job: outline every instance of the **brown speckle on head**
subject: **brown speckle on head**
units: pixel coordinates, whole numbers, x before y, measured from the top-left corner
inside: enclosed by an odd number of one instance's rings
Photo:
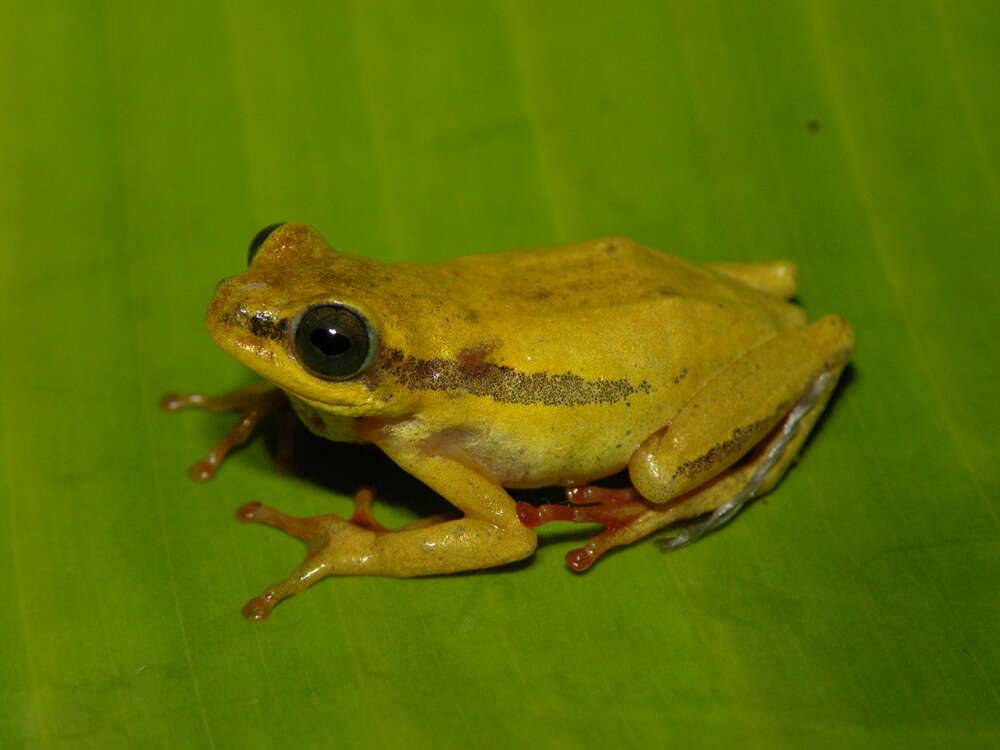
[[[263,312],[257,312],[247,319],[247,327],[251,334],[258,337],[270,339],[276,341],[284,341],[287,337],[289,320],[285,317],[277,321],[271,313]]]
[[[250,312],[247,305],[241,302],[236,307],[236,312],[227,312],[219,314],[219,320],[230,327],[243,329],[247,333],[256,338],[263,338],[278,341],[284,341],[287,336],[289,322],[287,318],[276,319],[271,313],[264,311],[258,311]]]

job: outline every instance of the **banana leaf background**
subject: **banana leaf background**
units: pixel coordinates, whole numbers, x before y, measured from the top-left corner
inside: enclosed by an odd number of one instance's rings
[[[0,371],[0,747],[25,747],[709,747],[996,747],[1000,740],[1000,427],[997,276],[1000,269],[1000,16],[989,0],[601,2],[240,3],[5,2],[0,37],[0,301],[3,313]],[[235,416],[159,411],[158,398],[172,389],[224,392],[253,378],[213,346],[201,323],[216,280],[242,269],[248,242],[259,227],[277,220],[308,221],[338,249],[388,260],[423,260],[617,234],[696,260],[796,260],[801,270],[800,300],[813,317],[835,311],[853,322],[859,341],[852,367],[800,461],[778,488],[721,532],[666,556],[648,540],[604,559],[584,576],[568,572],[562,555],[598,528],[551,524],[532,560],[501,570],[414,580],[331,578],[283,604],[261,625],[240,618],[241,605],[301,561],[301,543],[277,531],[234,521],[237,506],[258,499],[298,515],[350,511],[350,490],[365,479],[380,488],[375,514],[388,525],[410,520],[435,501],[375,453],[297,438],[305,473],[274,473],[266,435],[235,454],[209,484],[190,482],[184,470],[231,427]]]

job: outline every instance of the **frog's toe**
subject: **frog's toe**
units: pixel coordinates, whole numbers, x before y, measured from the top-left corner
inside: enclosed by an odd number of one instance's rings
[[[567,521],[579,523],[596,523],[604,526],[605,530],[593,538],[583,547],[571,550],[565,558],[568,567],[575,572],[584,572],[607,550],[632,540],[629,533],[636,520],[648,513],[657,506],[644,499],[634,488],[611,489],[594,486],[567,488],[567,499],[573,505],[553,504],[533,505],[523,502],[517,503],[517,514],[522,523],[529,527],[536,527],[554,521]],[[627,536],[629,541],[622,541]]]
[[[613,489],[592,485],[568,487],[565,492],[567,501],[575,505],[599,504],[603,506],[624,506],[633,505],[638,501],[645,502],[641,495],[632,487],[620,489]]]
[[[221,461],[211,452],[207,458],[197,462],[190,467],[187,471],[188,478],[198,482],[203,482],[207,481],[213,477]]]
[[[646,510],[654,506],[632,488],[620,489],[611,489],[595,486],[581,486],[566,489],[566,498],[571,505],[559,504],[545,504],[536,506],[526,502],[517,502],[516,507],[518,517],[525,526],[536,527],[554,521],[567,521],[581,523],[596,523],[609,527],[617,527],[627,524]]]
[[[270,586],[244,606],[243,613],[249,620],[258,621],[265,619],[276,604],[283,599],[300,592],[328,575],[347,575],[364,574],[376,533],[331,514],[308,517],[294,517],[258,502],[250,502],[239,508],[236,515],[239,520],[248,523],[261,523],[275,527],[301,539],[306,547],[305,559],[287,578]]]
[[[259,595],[248,601],[242,609],[242,615],[247,619],[254,622],[258,622],[267,618],[275,606],[282,600],[304,590],[313,583],[329,574],[321,565],[308,565],[309,561],[308,556],[306,562],[294,571],[292,575],[280,582],[268,587]]]
[[[354,509],[349,522],[361,528],[377,532],[385,532],[388,530],[375,519],[372,513],[371,506],[375,496],[374,490],[370,487],[362,485],[358,488],[353,497],[354,505]]]
[[[266,512],[271,509],[256,500],[245,504],[238,509],[236,513],[237,518],[244,522],[250,522],[261,521],[258,515]]]
[[[263,592],[246,603],[242,609],[243,616],[249,620],[257,622],[267,618],[277,603],[286,598],[304,590],[317,581],[330,574],[323,563],[311,564],[311,556],[307,556],[306,561],[295,570],[292,575],[282,581],[267,587]]]
[[[610,525],[602,532],[591,539],[587,544],[582,547],[571,550],[566,554],[564,559],[568,567],[574,572],[581,573],[589,569],[597,560],[601,556],[612,548],[628,544],[639,537],[631,532],[633,528],[631,522],[619,525]]]
[[[248,602],[242,609],[242,613],[245,618],[252,621],[260,621],[267,618],[276,603],[272,590],[268,589],[261,596],[255,597]]]
[[[254,500],[242,506],[237,510],[236,517],[241,521],[247,523],[263,523],[278,528],[303,540],[308,544],[317,540],[326,540],[328,536],[323,520],[328,517],[324,516],[307,517],[303,518],[291,516]]]

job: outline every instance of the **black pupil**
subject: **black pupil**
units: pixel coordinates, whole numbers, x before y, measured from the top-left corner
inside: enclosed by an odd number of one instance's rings
[[[340,355],[349,351],[352,345],[350,338],[344,335],[339,333],[334,329],[315,329],[310,334],[310,340],[311,344],[328,357]]]

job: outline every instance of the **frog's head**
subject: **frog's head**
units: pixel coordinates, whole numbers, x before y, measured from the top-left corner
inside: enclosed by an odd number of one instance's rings
[[[365,376],[379,350],[382,329],[379,312],[371,302],[386,295],[372,290],[384,289],[392,279],[385,265],[333,251],[318,232],[300,222],[271,225],[257,233],[249,247],[247,271],[220,281],[204,318],[211,337],[221,348],[282,389],[298,397],[310,407],[343,417],[406,413],[399,394],[379,391]]]

